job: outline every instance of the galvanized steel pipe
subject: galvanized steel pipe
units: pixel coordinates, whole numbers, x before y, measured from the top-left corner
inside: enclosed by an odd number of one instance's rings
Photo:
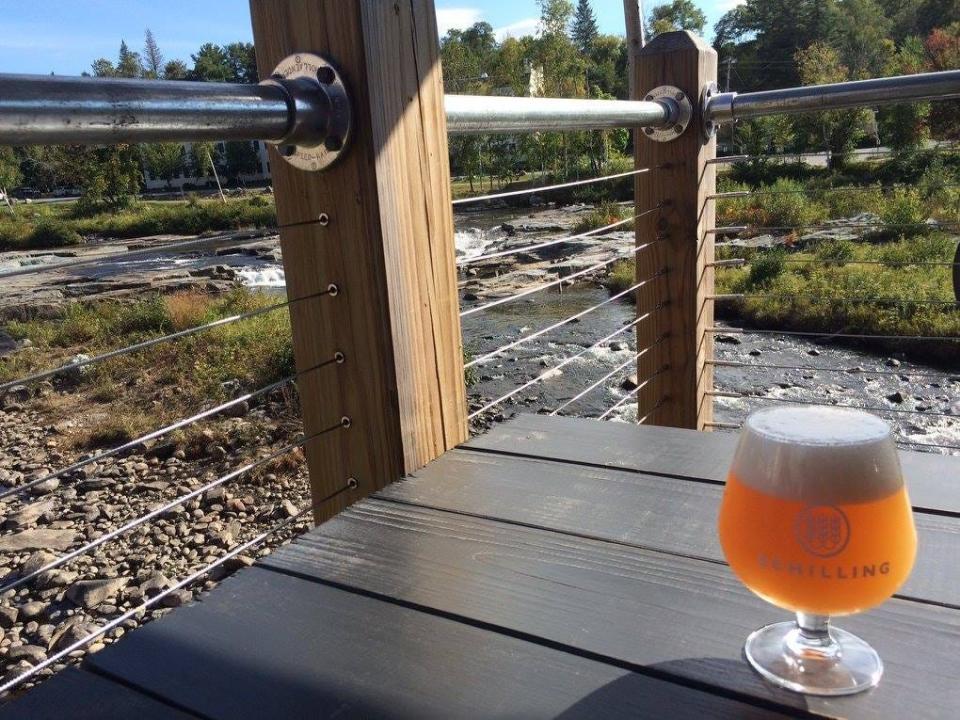
[[[0,75],[0,145],[64,144],[106,144],[110,143],[221,140],[254,140],[280,141],[288,134],[291,122],[287,92],[278,85],[245,85],[218,83],[89,78],[24,75]]]
[[[960,98],[960,70],[911,75],[746,93],[719,93],[707,99],[705,115],[707,120],[719,123],[777,114],[788,114],[871,106],[886,106],[898,103]]]
[[[448,130],[452,134],[468,134],[543,131],[567,131],[646,127],[669,127],[679,120],[677,106],[663,101],[635,101],[529,98],[485,96],[446,95],[445,102]]]

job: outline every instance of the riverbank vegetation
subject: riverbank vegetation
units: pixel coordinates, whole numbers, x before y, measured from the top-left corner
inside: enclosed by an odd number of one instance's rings
[[[127,239],[166,234],[195,235],[213,231],[225,231],[249,228],[274,228],[278,222],[272,196],[259,194],[221,201],[213,198],[203,199],[193,196],[183,201],[138,202],[120,211],[107,211],[90,214],[78,214],[76,203],[16,205],[9,213],[0,214],[0,250],[24,250],[47,249],[77,245],[96,238]]]
[[[293,374],[294,366],[288,313],[282,309],[221,326],[204,332],[82,368],[74,368],[47,382],[31,385],[28,390],[44,396],[38,407],[54,418],[76,418],[79,426],[71,432],[74,447],[88,449],[122,443],[142,434]],[[278,298],[239,288],[221,296],[189,291],[167,296],[154,295],[132,302],[71,303],[63,306],[58,316],[7,320],[4,330],[17,341],[29,340],[29,346],[0,360],[0,382],[65,365],[81,354],[90,356],[276,304]],[[289,386],[276,394],[294,403],[293,387]],[[181,433],[180,439],[188,444],[192,438]]]

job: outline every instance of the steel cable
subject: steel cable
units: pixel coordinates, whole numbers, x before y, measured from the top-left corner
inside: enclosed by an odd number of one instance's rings
[[[779,335],[803,337],[813,337],[891,340],[945,341],[954,342],[960,341],[960,337],[948,336],[887,335],[874,335],[838,332],[791,331],[787,330],[755,329],[710,327],[705,331],[716,334],[758,334]]]
[[[499,348],[476,358],[465,364],[465,368],[470,368],[489,360],[506,351],[517,347],[581,318],[598,309],[619,300],[661,276],[666,271],[662,271],[649,279],[636,284],[629,288],[616,294],[601,302],[576,314]]]
[[[514,294],[460,312],[460,317],[463,318],[536,293],[568,282],[578,277],[582,277],[598,271],[614,263],[629,257],[659,241],[655,240],[635,246],[631,251],[614,257],[610,259],[550,282],[531,287]]]
[[[616,410],[621,407],[637,395],[639,391],[651,383],[656,377],[664,372],[666,367],[659,370],[632,389],[622,398],[597,418],[597,420],[604,420]],[[651,413],[662,404],[661,400],[651,411]],[[642,419],[638,420],[638,424],[642,423],[649,415]]]
[[[97,364],[112,359],[141,351],[160,344],[177,340],[220,327],[249,319],[286,308],[296,303],[331,294],[331,289],[326,291],[286,301],[248,312],[219,319],[203,325],[148,340],[82,360],[65,364],[59,367],[37,373],[15,380],[0,383],[0,394],[18,385],[28,384]]]
[[[328,430],[316,433],[307,438],[303,438],[283,448],[255,461],[230,472],[139,517],[126,523],[120,527],[104,534],[83,546],[51,561],[34,571],[22,576],[0,588],[0,595],[18,587],[98,547],[153,519],[163,515],[176,507],[213,489],[260,468],[281,457],[286,455],[303,446],[311,440],[331,430],[349,427],[349,422],[342,421]]]
[[[224,403],[173,423],[100,453],[78,461],[53,473],[0,492],[0,501],[12,495],[18,495],[41,483],[60,478],[92,464],[131,450],[146,443],[210,417],[220,414],[229,409],[294,383],[300,377],[332,363],[343,363],[344,354],[337,352],[332,359],[307,370],[287,377],[253,392],[247,393]]]
[[[858,368],[854,374],[849,369],[841,368],[831,368],[819,366],[806,366],[744,362],[740,361],[708,360],[707,364],[720,367],[795,370],[833,373],[895,376],[908,375],[912,377],[932,377],[937,378],[941,377],[943,373],[931,373],[915,372],[908,370],[870,370]]]
[[[737,392],[730,392],[712,391],[704,394],[712,397],[762,401],[771,402],[781,402],[791,404],[824,406],[828,405],[834,407],[856,409],[873,412],[884,413],[919,415],[935,417],[956,418],[955,414],[945,412],[912,410],[897,408],[886,408],[875,406],[841,405],[837,405],[820,401],[785,398],[779,398],[761,395],[747,395]]]
[[[849,296],[835,297],[828,297],[806,293],[790,293],[789,295],[733,293],[729,294],[706,296],[706,300],[725,301],[763,299],[772,299],[784,301],[792,301],[800,298],[814,302],[832,302],[839,303],[852,302],[885,304],[934,305],[958,305],[958,300],[940,300],[908,299],[889,297],[853,297]]]
[[[812,194],[842,192],[863,192],[878,191],[885,192],[891,190],[908,188],[908,185],[891,185],[881,186],[848,186],[821,188],[809,187],[798,189],[782,190],[760,189],[756,190],[723,192],[707,195],[705,199],[710,200],[740,198],[764,195],[770,196],[779,195]],[[960,189],[960,184],[945,184],[940,187],[947,189]]]
[[[454,200],[452,204],[456,206],[512,197],[535,194],[560,189],[586,185],[637,175],[650,172],[652,168],[643,168],[634,170],[600,177],[543,186],[473,197]]]
[[[47,668],[132,618],[159,603],[167,596],[182,589],[195,582],[223,564],[261,543],[269,537],[297,521],[311,509],[307,507],[300,510],[294,515],[278,523],[271,528],[233,549],[217,560],[212,562],[180,581],[93,631],[17,676],[0,685],[0,696]],[[349,486],[335,492],[338,494],[347,490]]]
[[[60,263],[45,265],[33,265],[16,270],[0,273],[0,281],[11,278],[40,273],[113,262],[127,262],[154,257],[158,253],[186,253],[193,250],[211,248],[234,244],[245,244],[271,237],[276,237],[276,233],[267,233],[247,238],[239,238],[233,235],[228,235],[205,238],[175,243],[169,243],[124,253],[82,259]]]
[[[578,353],[563,360],[559,364],[521,385],[469,415],[467,419],[474,419],[488,410],[541,381],[550,377],[567,365],[599,347],[612,338],[633,328],[652,314],[648,312],[608,335]]]

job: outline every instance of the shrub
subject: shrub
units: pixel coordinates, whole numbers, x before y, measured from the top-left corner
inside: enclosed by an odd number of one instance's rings
[[[826,208],[812,201],[808,195],[808,189],[803,183],[788,179],[779,179],[772,185],[761,188],[767,193],[758,193],[756,197],[765,225],[777,227],[794,227],[807,225],[824,220],[826,213]]]
[[[44,219],[38,223],[27,238],[27,245],[32,248],[37,249],[62,247],[83,244],[83,237],[71,226],[62,221]]]
[[[786,268],[786,252],[779,247],[757,255],[751,263],[746,281],[749,288],[765,287],[785,272]]]
[[[635,284],[635,263],[633,259],[616,262],[611,268],[604,282],[609,291],[613,294],[617,294],[626,290]]]
[[[847,218],[867,213],[879,215],[884,207],[884,195],[879,185],[863,191],[843,192],[837,192],[823,191],[822,200],[826,205],[830,218]]]
[[[593,210],[583,215],[574,228],[575,233],[582,233],[612,224],[624,219],[626,216],[622,207],[614,202],[607,201],[602,204]],[[626,223],[621,229],[627,229],[630,227]]]
[[[920,192],[913,188],[896,188],[887,197],[881,212],[881,217],[884,223],[896,227],[892,228],[897,234],[907,237],[925,233],[929,228],[925,223],[928,216],[927,209]]]
[[[854,246],[851,241],[843,239],[824,240],[817,244],[814,253],[816,259],[828,266],[836,266],[841,267],[854,258],[855,252]]]

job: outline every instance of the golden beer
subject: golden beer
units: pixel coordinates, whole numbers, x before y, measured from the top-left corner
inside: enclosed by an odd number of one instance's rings
[[[750,590],[773,604],[798,613],[798,623],[778,623],[759,630],[749,637],[745,651],[750,663],[767,678],[789,689],[820,694],[849,694],[877,684],[883,668],[878,656],[863,640],[829,625],[829,617],[863,611],[886,601],[908,578],[917,551],[911,506],[903,483],[897,451],[888,426],[876,417],[860,411],[830,407],[772,408],[753,414],[745,424],[728,477],[719,517],[719,540],[732,570]]]

